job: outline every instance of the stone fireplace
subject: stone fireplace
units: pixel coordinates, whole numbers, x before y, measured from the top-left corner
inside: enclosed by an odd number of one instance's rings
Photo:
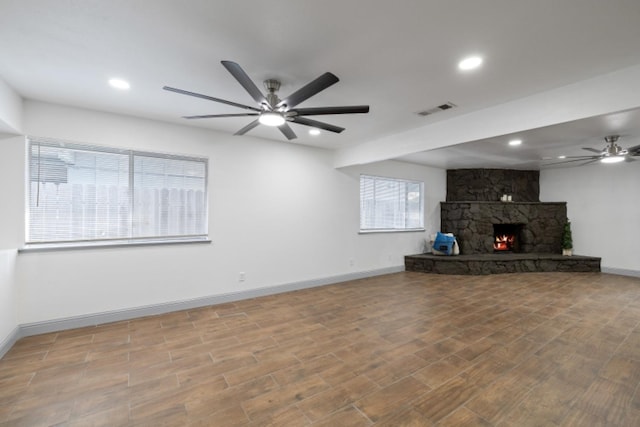
[[[427,253],[405,256],[405,270],[410,271],[443,274],[484,274],[553,271],[578,272],[600,272],[600,258],[585,256],[561,256],[561,246],[563,229],[567,219],[567,202],[539,202],[539,171],[484,169],[460,169],[447,171],[447,199],[441,203],[441,231],[455,234],[460,247],[460,256],[440,256]]]
[[[441,231],[453,233],[457,236],[461,254],[518,253],[560,253],[563,227],[567,219],[566,202],[548,202],[544,203],[539,201],[539,171],[481,169],[447,170],[447,201],[441,203]],[[511,202],[500,202],[502,194],[508,194],[513,198]],[[508,234],[506,242],[496,242],[496,238]]]

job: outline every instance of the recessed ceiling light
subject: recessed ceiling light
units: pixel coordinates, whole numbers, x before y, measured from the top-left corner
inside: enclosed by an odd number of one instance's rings
[[[475,69],[479,67],[482,64],[483,60],[481,57],[477,56],[472,56],[466,58],[462,60],[458,63],[458,68],[465,71]]]
[[[566,159],[566,155],[561,155],[556,158],[560,159]]]
[[[510,140],[509,143],[510,146],[517,146],[522,144],[522,140],[518,139],[512,139],[514,140]]]
[[[319,129],[313,128],[309,130],[309,134],[314,136],[318,136],[321,133]]]
[[[108,81],[109,85],[113,87],[114,88],[122,90],[126,90],[130,89],[130,84],[126,81],[121,79],[115,78],[113,78]]]

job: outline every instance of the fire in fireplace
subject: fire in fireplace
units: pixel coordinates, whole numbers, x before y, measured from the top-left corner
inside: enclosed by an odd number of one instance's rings
[[[504,234],[495,236],[494,247],[494,251],[512,251],[515,240],[515,235],[509,234]]]
[[[522,224],[494,224],[494,239],[493,246],[494,252],[519,252],[519,235],[522,228]]]

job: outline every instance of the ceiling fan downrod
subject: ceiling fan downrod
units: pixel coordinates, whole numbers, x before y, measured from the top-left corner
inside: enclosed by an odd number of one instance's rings
[[[276,93],[280,88],[281,84],[279,80],[273,79],[268,79],[263,82],[265,87],[268,92],[265,97],[268,104],[269,110],[274,110],[276,106],[280,101],[280,100]]]

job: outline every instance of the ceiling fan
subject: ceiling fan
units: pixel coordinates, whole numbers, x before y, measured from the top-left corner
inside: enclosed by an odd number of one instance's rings
[[[221,61],[222,64],[249,94],[259,106],[257,107],[250,106],[205,95],[167,86],[163,86],[164,90],[221,103],[251,111],[247,113],[184,116],[185,119],[198,119],[254,116],[256,119],[238,131],[233,135],[243,135],[260,124],[277,127],[288,140],[296,139],[296,135],[287,122],[289,122],[337,133],[343,132],[344,128],[304,117],[307,116],[342,114],[369,113],[369,105],[323,107],[301,108],[294,108],[299,104],[339,81],[338,77],[331,73],[327,72],[285,98],[280,100],[277,93],[281,85],[280,81],[273,79],[264,80],[264,85],[267,91],[264,96],[259,89],[241,67],[237,63],[230,61]]]
[[[548,165],[553,165],[576,162],[585,162],[578,165],[581,166],[599,161],[603,163],[616,163],[624,161],[635,161],[634,156],[640,156],[640,145],[639,145],[626,149],[621,148],[617,143],[620,135],[612,135],[604,138],[607,145],[601,150],[591,148],[583,147],[583,149],[598,154],[587,156],[574,156],[562,157],[565,159],[569,159],[561,162],[552,163]]]

